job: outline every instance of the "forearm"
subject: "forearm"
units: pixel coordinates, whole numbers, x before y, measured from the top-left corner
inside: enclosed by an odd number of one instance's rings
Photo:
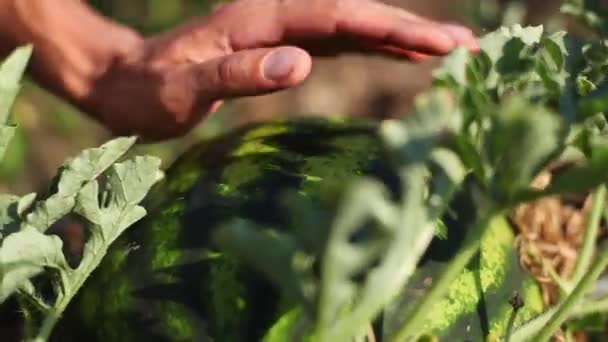
[[[31,43],[34,47],[34,54],[30,70],[35,79],[52,91],[77,103],[90,95],[96,78],[104,72],[114,60],[125,55],[141,42],[141,38],[131,30],[108,20],[97,14],[80,0],[0,0],[0,54],[6,54],[19,45]]]

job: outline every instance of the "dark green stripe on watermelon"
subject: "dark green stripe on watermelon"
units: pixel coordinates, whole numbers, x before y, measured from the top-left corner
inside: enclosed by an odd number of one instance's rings
[[[360,175],[374,176],[386,183],[398,198],[398,179],[381,154],[380,140],[376,135],[376,124],[370,122],[310,120],[278,122],[251,125],[194,147],[175,162],[167,172],[166,180],[148,198],[149,216],[129,230],[114,246],[100,267],[87,282],[75,302],[71,304],[54,336],[55,340],[123,341],[257,341],[287,310],[280,295],[267,279],[234,257],[218,251],[210,242],[210,232],[220,224],[234,218],[248,219],[267,227],[290,231],[292,224],[282,204],[282,195],[288,190],[318,202],[328,212],[348,180]],[[456,243],[448,225],[448,244]],[[475,295],[477,289],[466,286],[467,295]],[[430,272],[430,261],[417,272]],[[522,271],[513,267],[515,274]],[[457,322],[460,316],[450,320]],[[429,260],[434,259],[430,251]]]

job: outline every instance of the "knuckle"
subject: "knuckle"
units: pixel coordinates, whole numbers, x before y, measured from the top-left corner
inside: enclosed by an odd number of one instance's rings
[[[333,0],[331,1],[317,1],[319,5],[318,4],[319,17],[325,17],[328,23],[331,23],[330,29],[333,31],[336,30],[336,26],[345,19],[345,16],[349,13],[351,13],[350,9],[352,8],[352,0]],[[356,7],[361,4],[355,4]]]
[[[234,77],[235,72],[235,68],[234,63],[232,63],[230,59],[225,59],[220,61],[216,70],[217,74],[216,77],[219,84],[228,84],[232,82]]]
[[[276,0],[276,2],[287,10],[286,13],[294,11],[299,11],[303,10],[312,14],[327,18],[328,17],[332,18],[335,17],[341,13],[351,0],[309,0],[305,2],[301,0]]]
[[[345,4],[346,0],[338,0],[326,1],[317,0],[315,3],[315,7],[319,12],[319,13],[329,17],[333,19],[337,19],[343,11]]]

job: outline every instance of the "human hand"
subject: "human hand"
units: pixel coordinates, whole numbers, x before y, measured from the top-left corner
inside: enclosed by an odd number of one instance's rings
[[[165,34],[144,40],[137,44],[122,58],[113,61],[90,87],[90,92],[81,99],[87,111],[95,115],[117,134],[138,134],[148,140],[166,139],[184,134],[220,105],[223,99],[264,94],[293,87],[305,80],[311,69],[311,56],[325,56],[348,52],[385,55],[417,62],[434,55],[443,55],[460,45],[474,51],[479,48],[470,30],[461,26],[434,22],[401,9],[370,0],[238,0],[219,8],[206,17],[197,18]]]

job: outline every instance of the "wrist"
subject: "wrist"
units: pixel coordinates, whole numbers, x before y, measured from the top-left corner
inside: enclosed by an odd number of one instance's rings
[[[52,91],[77,103],[88,97],[93,90],[95,82],[115,60],[124,58],[139,48],[143,39],[133,30],[110,21],[97,14],[82,2],[77,0],[65,0],[59,5],[53,1],[27,0],[0,0],[0,39],[5,45],[0,47],[0,53],[24,44],[34,44],[34,52],[30,72],[34,78]]]

